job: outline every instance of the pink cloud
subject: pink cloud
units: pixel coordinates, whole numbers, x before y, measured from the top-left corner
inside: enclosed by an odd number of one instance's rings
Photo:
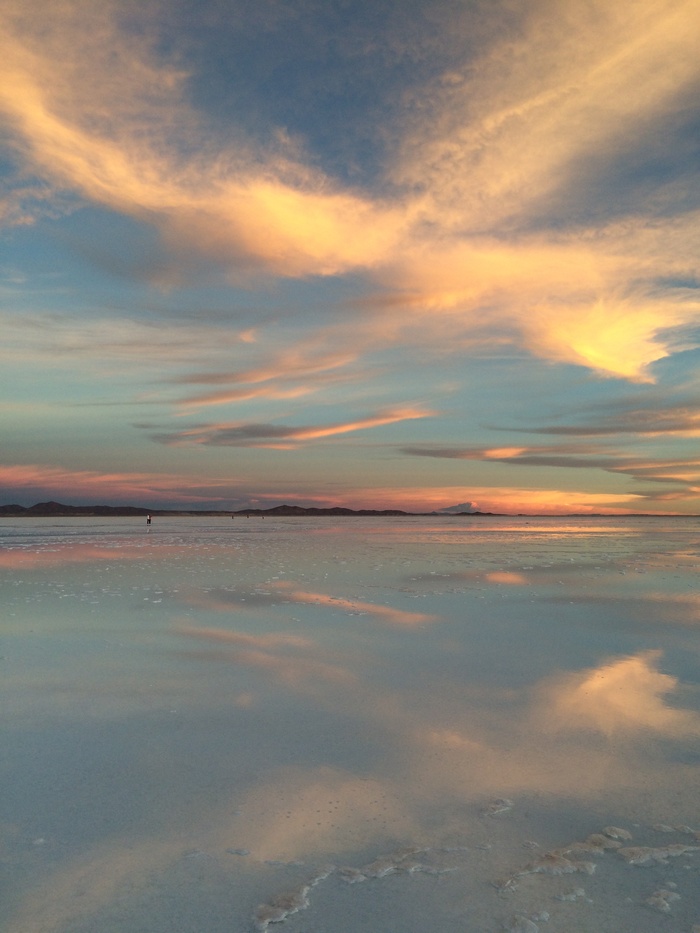
[[[103,497],[106,502],[125,501],[129,504],[134,504],[134,500],[145,498],[149,501],[164,499],[187,502],[197,499],[207,502],[215,498],[220,488],[213,481],[211,497],[201,493],[201,485],[197,485],[200,492],[194,493],[187,489],[194,485],[185,477],[169,474],[126,472],[108,473],[34,464],[18,464],[14,465],[0,465],[0,487],[20,493],[38,495],[42,497],[61,497],[69,493],[71,499]]]
[[[362,419],[327,425],[300,426],[296,427],[272,424],[248,424],[241,422],[225,422],[203,425],[175,432],[154,435],[154,439],[171,446],[199,445],[208,446],[237,446],[285,449],[296,447],[303,441],[316,440],[407,421],[432,417],[437,413],[420,407],[404,407],[385,411]]]

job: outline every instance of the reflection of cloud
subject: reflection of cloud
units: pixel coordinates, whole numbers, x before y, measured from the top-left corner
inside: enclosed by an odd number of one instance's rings
[[[541,694],[542,703],[539,714],[548,727],[557,730],[589,730],[598,731],[610,736],[650,730],[671,736],[700,735],[700,714],[672,707],[664,701],[664,696],[674,693],[678,686],[678,679],[662,673],[656,668],[661,657],[661,651],[649,651],[638,655],[612,661],[597,668],[563,676],[542,687]]]
[[[226,644],[266,649],[284,647],[307,649],[314,646],[314,642],[308,638],[287,633],[271,633],[264,635],[252,635],[248,633],[209,627],[192,627],[183,625],[176,628],[176,633],[185,636]]]
[[[245,817],[237,827],[237,839],[258,858],[298,858],[310,854],[327,854],[362,849],[372,838],[400,837],[409,838],[414,826],[406,802],[399,797],[398,790],[391,782],[376,777],[358,777],[336,769],[324,766],[316,769],[291,768],[283,770],[276,778],[250,792],[243,805]]]
[[[110,548],[86,544],[63,544],[59,547],[30,549],[13,548],[9,549],[0,549],[0,567],[11,569],[34,569],[39,570],[56,566],[103,561],[115,562],[120,561],[137,560],[142,561],[148,552],[141,546],[121,546]]]
[[[528,584],[527,578],[521,573],[509,571],[493,571],[485,574],[484,579],[490,583],[505,585],[519,586]]]
[[[230,663],[266,674],[274,680],[294,689],[306,690],[319,682],[347,686],[353,685],[356,681],[356,675],[346,668],[328,661],[312,640],[283,633],[257,636],[225,629],[201,628],[184,625],[176,629],[177,633],[185,637],[223,645],[231,649],[202,656]]]
[[[87,855],[70,859],[34,888],[10,919],[6,928],[7,933],[46,933],[61,929],[70,929],[114,901],[125,884],[131,886],[151,872],[172,862],[184,847],[183,840],[130,839],[116,840],[92,848]]]
[[[351,600],[320,593],[306,591],[295,589],[293,583],[281,583],[275,585],[275,589],[283,593],[285,598],[291,602],[315,605],[321,605],[339,609],[352,613],[367,614],[393,625],[409,627],[419,626],[426,623],[438,621],[438,616],[430,614],[411,612],[390,607],[357,600]]]
[[[270,591],[246,591],[242,593],[219,590],[209,592],[189,591],[180,596],[187,605],[216,612],[229,613],[277,605],[282,601],[308,605],[324,606],[356,614],[369,615],[386,623],[406,627],[412,627],[439,620],[436,615],[414,612],[367,602],[297,589],[294,583],[282,582],[271,585]],[[216,629],[209,631],[220,633],[220,639],[233,641],[240,637],[230,632],[230,639],[223,630]],[[200,633],[206,630],[196,629]]]

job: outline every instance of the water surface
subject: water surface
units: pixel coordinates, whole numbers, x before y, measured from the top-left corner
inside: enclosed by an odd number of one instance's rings
[[[293,933],[551,931],[688,931],[700,922],[700,699],[698,662],[700,522],[693,519],[629,518],[321,518],[156,518],[150,528],[140,519],[5,519],[0,522],[1,689],[2,719],[0,822],[3,886],[0,926],[9,933],[227,933],[270,929]]]

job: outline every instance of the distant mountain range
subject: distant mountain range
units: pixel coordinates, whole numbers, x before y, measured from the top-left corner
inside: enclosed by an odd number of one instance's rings
[[[111,517],[180,516],[206,517],[251,516],[287,517],[322,516],[368,516],[385,517],[418,516],[473,517],[486,516],[517,517],[511,514],[475,511],[443,512],[412,512],[396,509],[386,509],[382,510],[364,509],[355,510],[343,507],[317,508],[284,504],[266,509],[252,508],[237,510],[155,509],[145,507],[96,505],[82,506],[67,505],[49,500],[27,507],[16,504],[0,505],[0,517]],[[676,515],[631,512],[618,515],[599,513],[536,514],[528,513],[518,513],[518,517],[579,518],[699,518],[698,514]]]
[[[159,516],[262,516],[277,517],[302,516],[404,516],[435,513],[413,513],[395,509],[376,510],[370,509],[355,510],[342,507],[323,508],[282,505],[266,509],[249,508],[240,510],[151,509],[132,506],[111,506],[105,505],[75,506],[62,504],[54,501],[48,501],[25,507],[15,504],[0,506],[0,517],[100,517]],[[492,513],[465,513],[452,514],[494,514]]]

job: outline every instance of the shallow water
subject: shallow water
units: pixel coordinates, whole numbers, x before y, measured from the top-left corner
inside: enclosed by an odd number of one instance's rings
[[[422,518],[184,519],[63,519],[0,520],[2,758],[0,929],[12,933],[229,933],[269,929],[283,933],[433,933],[692,931],[700,922],[699,520],[652,518]]]

